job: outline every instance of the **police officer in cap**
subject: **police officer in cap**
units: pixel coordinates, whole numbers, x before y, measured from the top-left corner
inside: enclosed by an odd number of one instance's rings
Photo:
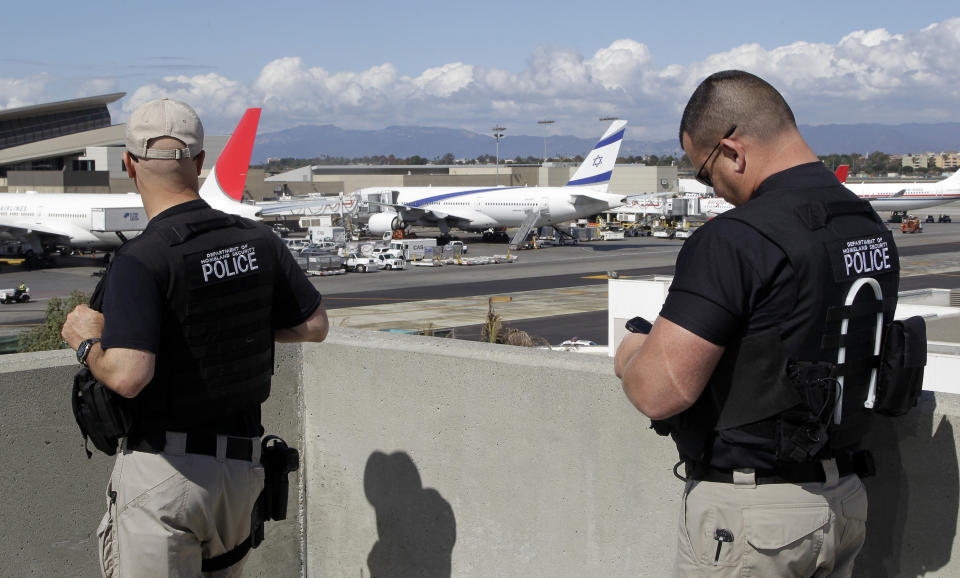
[[[876,320],[891,321],[896,305],[899,264],[893,237],[870,206],[843,187],[807,145],[797,129],[793,113],[779,92],[760,78],[739,70],[713,74],[700,84],[685,107],[679,141],[696,168],[698,179],[735,207],[699,228],[678,254],[675,276],[663,307],[649,334],[629,333],[616,351],[615,370],[630,401],[651,420],[658,433],[672,436],[681,457],[674,474],[686,480],[676,570],[682,576],[850,575],[865,536],[867,498],[860,477],[871,474],[871,458],[858,447],[870,424],[868,400]]]
[[[238,553],[240,560],[212,573],[221,576],[240,575],[244,551],[239,549],[251,533],[251,512],[265,480],[260,462],[261,404],[270,394],[274,341],[323,341],[329,325],[321,299],[278,238],[268,227],[211,209],[198,195],[198,177],[204,160],[202,124],[191,106],[165,99],[148,102],[135,110],[126,126],[125,168],[136,184],[150,220],[145,231],[119,249],[106,276],[102,314],[82,304],[69,313],[61,334],[99,381],[124,398],[132,417],[132,427],[121,445],[107,490],[107,510],[98,532],[102,570],[105,576],[196,576],[209,569],[203,562]]]

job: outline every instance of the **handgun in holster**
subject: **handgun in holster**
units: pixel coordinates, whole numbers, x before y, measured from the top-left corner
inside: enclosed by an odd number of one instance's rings
[[[288,473],[299,470],[299,453],[296,448],[288,447],[285,441],[277,436],[271,435],[265,437],[261,443],[261,463],[264,469],[264,488],[257,500],[252,513],[251,526],[251,546],[256,547],[264,540],[264,522],[268,520],[284,520],[287,516],[287,505],[289,493],[289,484]]]

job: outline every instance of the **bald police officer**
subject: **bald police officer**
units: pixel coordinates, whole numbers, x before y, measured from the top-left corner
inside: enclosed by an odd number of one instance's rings
[[[106,277],[102,313],[81,305],[69,314],[61,334],[99,381],[124,398],[132,417],[132,427],[122,442],[107,490],[107,511],[98,530],[102,573],[106,576],[155,576],[240,575],[250,533],[251,512],[263,486],[264,473],[260,463],[260,404],[269,396],[275,341],[323,341],[329,328],[321,299],[277,236],[265,226],[211,209],[198,195],[198,177],[204,160],[202,124],[193,109],[185,103],[165,99],[148,102],[134,111],[126,127],[125,167],[137,187],[150,220],[145,231],[118,250]]]
[[[736,207],[699,228],[678,254],[675,277],[662,310],[649,334],[628,334],[616,352],[615,370],[631,403],[653,420],[658,433],[671,435],[681,456],[674,473],[686,480],[676,571],[682,576],[849,576],[865,536],[867,498],[859,477],[870,474],[870,458],[858,448],[872,417],[863,405],[868,396],[874,325],[878,313],[891,322],[896,304],[899,263],[892,235],[869,205],[844,188],[816,156],[799,134],[792,111],[779,93],[762,79],[742,71],[722,71],[707,78],[696,90],[685,108],[680,129],[680,143],[698,170],[697,179]],[[846,347],[847,362],[838,364],[838,347]]]

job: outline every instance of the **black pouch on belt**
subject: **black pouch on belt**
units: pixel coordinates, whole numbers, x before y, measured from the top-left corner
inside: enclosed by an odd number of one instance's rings
[[[899,416],[905,414],[916,405],[922,389],[924,367],[927,361],[927,343],[925,322],[922,317],[915,316],[901,321],[894,321],[885,327],[880,355],[880,366],[878,372],[874,411],[889,416]]]
[[[128,432],[131,424],[130,414],[125,405],[125,400],[98,381],[88,368],[84,368],[74,376],[72,396],[72,405],[74,416],[85,442],[85,450],[89,459],[93,453],[86,447],[87,440],[92,441],[95,447],[109,456],[115,455],[121,438]]]

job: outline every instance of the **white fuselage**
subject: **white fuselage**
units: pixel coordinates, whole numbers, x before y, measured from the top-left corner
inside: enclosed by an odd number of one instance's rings
[[[37,232],[46,238],[57,238],[57,244],[79,248],[112,249],[119,247],[122,241],[114,231],[93,231],[92,210],[120,208],[143,209],[140,194],[80,194],[58,193],[0,193],[0,219],[6,227],[0,228],[0,239],[19,239]],[[137,229],[122,232],[128,239],[140,233]],[[47,231],[63,231],[61,236]]]
[[[936,183],[854,183],[848,182],[844,185],[861,198],[869,201],[876,211],[909,211],[921,209],[960,200],[960,183],[952,177]]]
[[[562,187],[503,187],[481,188],[445,187],[401,187],[394,203],[423,210],[436,215],[448,215],[458,221],[458,227],[469,230],[480,230],[503,227],[516,227],[522,224],[532,212],[539,212],[538,226],[549,225],[587,216],[622,205],[623,196],[604,192],[605,187],[592,188],[588,186],[566,186]],[[386,193],[391,189],[365,189],[360,192],[364,195],[377,192]],[[427,225],[436,220],[431,218],[427,220],[420,219],[410,222]]]

